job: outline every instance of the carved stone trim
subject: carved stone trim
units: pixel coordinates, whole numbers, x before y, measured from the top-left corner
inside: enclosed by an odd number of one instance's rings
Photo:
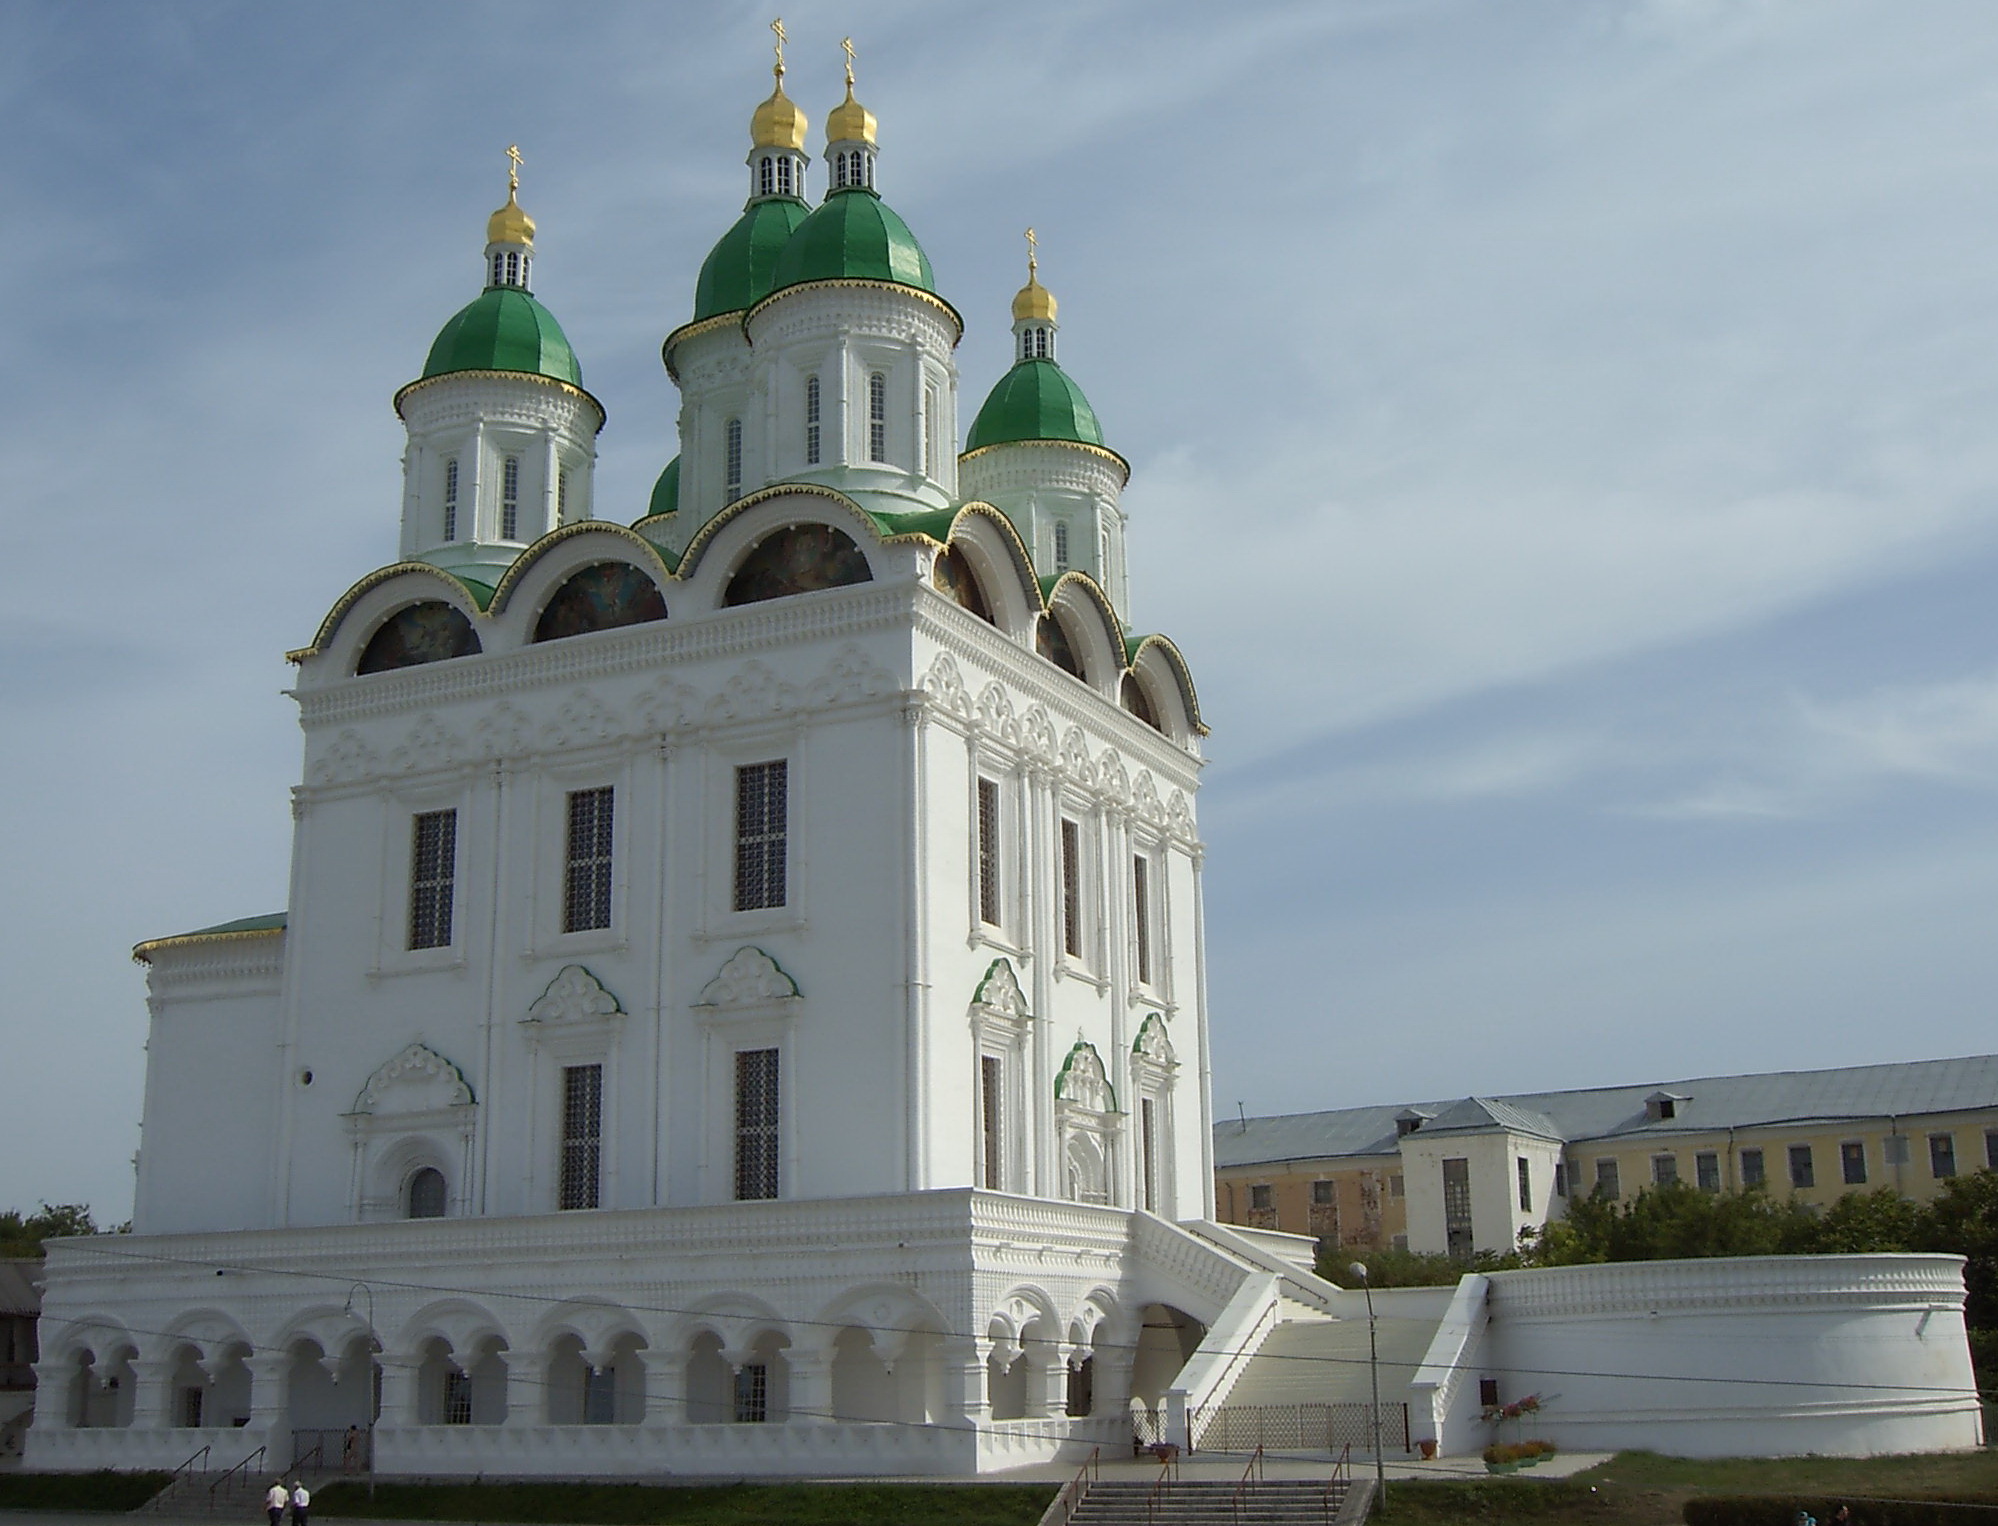
[[[744,945],[725,962],[716,976],[704,986],[697,1006],[710,1011],[730,1011],[767,1008],[800,999],[801,993],[795,981],[774,959],[760,948]]]
[[[563,967],[528,1011],[524,1022],[548,1024],[578,1023],[626,1015],[618,999],[584,966],[573,964]]]

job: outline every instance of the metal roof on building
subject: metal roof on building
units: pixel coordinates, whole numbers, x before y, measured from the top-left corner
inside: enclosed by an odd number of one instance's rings
[[[42,1262],[37,1259],[0,1259],[0,1315],[38,1315],[40,1307],[40,1293]]]
[[[1923,1117],[1998,1107],[1998,1054],[1835,1069],[1643,1082],[1629,1086],[1375,1106],[1220,1122],[1215,1125],[1216,1164],[1221,1167],[1346,1156],[1393,1155],[1397,1149],[1396,1115],[1412,1108],[1435,1115],[1421,1131],[1475,1132],[1501,1128],[1570,1142],[1677,1135],[1747,1127],[1893,1117]],[[1645,1102],[1662,1090],[1678,1099],[1672,1119],[1652,1119]]]

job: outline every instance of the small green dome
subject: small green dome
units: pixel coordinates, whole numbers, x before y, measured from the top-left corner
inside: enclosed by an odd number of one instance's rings
[[[681,457],[676,455],[662,471],[652,492],[647,513],[648,517],[674,512],[678,508],[681,464]]]
[[[449,373],[478,370],[507,371],[548,377],[581,387],[580,366],[555,317],[528,293],[517,287],[491,286],[446,323],[431,348],[422,374],[425,379]]]
[[[799,225],[779,255],[771,290],[819,280],[856,279],[894,282],[936,294],[931,264],[904,221],[868,187],[851,187],[835,191]]]
[[[1093,410],[1074,381],[1051,359],[1032,359],[1019,362],[996,385],[980,409],[966,438],[966,451],[1003,443],[1038,441],[1063,441],[1105,447],[1101,428]]]
[[[803,202],[791,197],[768,197],[752,201],[735,224],[723,235],[702,265],[697,282],[694,321],[747,309],[770,292],[779,255],[795,230],[810,217],[810,210]]]

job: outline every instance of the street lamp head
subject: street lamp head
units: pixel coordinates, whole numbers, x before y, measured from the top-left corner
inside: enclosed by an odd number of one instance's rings
[[[1364,1263],[1356,1261],[1349,1266],[1349,1270],[1353,1277],[1363,1283],[1368,1282],[1368,1269]]]

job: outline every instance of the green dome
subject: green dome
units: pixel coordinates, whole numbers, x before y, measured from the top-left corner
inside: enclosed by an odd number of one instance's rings
[[[651,496],[647,513],[648,517],[674,512],[678,508],[681,461],[680,456],[676,455],[665,467],[657,480]]]
[[[811,215],[806,205],[793,197],[770,197],[752,201],[703,262],[697,282],[694,321],[749,308],[772,290],[772,278],[780,253],[793,233]]]
[[[1063,441],[1105,447],[1098,418],[1079,388],[1053,360],[1033,359],[1017,362],[993,389],[976,416],[965,442],[967,452],[995,444],[1035,441]]]
[[[548,377],[581,387],[580,367],[566,338],[553,315],[522,288],[490,287],[446,323],[431,348],[422,374],[425,379],[449,373],[478,370],[507,371]]]
[[[834,192],[799,225],[779,255],[771,290],[819,280],[858,279],[893,282],[936,293],[930,262],[904,221],[868,187],[850,187]]]

